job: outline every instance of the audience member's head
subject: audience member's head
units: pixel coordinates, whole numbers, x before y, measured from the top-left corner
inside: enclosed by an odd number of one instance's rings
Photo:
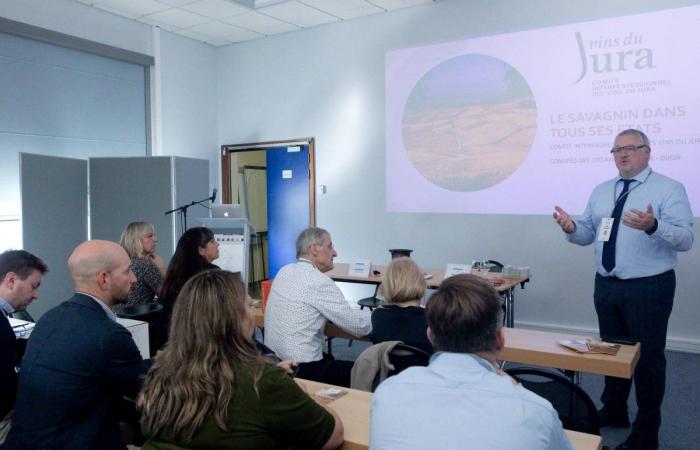
[[[43,275],[48,272],[48,267],[41,259],[30,253],[24,250],[9,250],[0,254],[0,296],[16,310],[24,310],[34,300],[38,297],[38,291]]]
[[[202,271],[212,267],[211,262],[219,257],[219,245],[210,229],[203,227],[195,227],[187,230],[180,238],[177,244],[175,252],[168,266],[161,290],[161,298],[170,295],[177,294],[184,284],[194,275]]]
[[[147,222],[131,222],[126,226],[121,235],[120,244],[126,251],[131,258],[144,258],[155,253],[157,241],[154,226]]]
[[[386,269],[382,283],[379,289],[380,294],[390,303],[399,304],[409,302],[421,301],[426,291],[426,283],[422,271],[412,259],[405,257],[400,257],[392,260]]]
[[[436,352],[441,351],[460,353],[487,353],[500,351],[503,346],[501,298],[489,282],[470,274],[460,274],[445,279],[434,294],[429,299],[426,310],[429,337]]]
[[[91,295],[98,298],[110,307],[126,301],[130,289],[136,279],[131,269],[131,261],[125,250],[119,245],[113,242],[100,240],[91,240],[78,245],[68,259],[68,267],[74,282],[76,291]]]
[[[171,321],[169,341],[163,350],[157,354],[156,360],[146,379],[138,401],[146,426],[154,435],[164,430],[171,430],[178,438],[189,436],[197,432],[207,417],[212,414],[218,427],[226,431],[227,407],[232,396],[237,364],[255,364],[261,361],[251,337],[255,326],[255,319],[250,299],[246,294],[240,274],[214,269],[201,272],[192,277],[183,287],[176,300]]]
[[[333,259],[337,254],[332,243],[330,234],[326,230],[316,227],[309,227],[302,232],[297,239],[296,244],[296,248],[297,258],[303,258],[310,261],[322,272],[330,271],[333,267]]]

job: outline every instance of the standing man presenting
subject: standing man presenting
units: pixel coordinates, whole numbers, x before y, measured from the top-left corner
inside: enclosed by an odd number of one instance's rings
[[[580,245],[595,243],[597,267],[594,292],[594,302],[598,318],[601,337],[630,339],[641,343],[641,356],[634,374],[638,411],[630,436],[616,449],[658,449],[658,429],[661,422],[660,408],[664,395],[666,362],[664,353],[668,320],[672,309],[675,285],[676,252],[689,250],[693,243],[693,216],[683,184],[651,170],[649,166],[650,144],[646,135],[638,130],[628,129],[618,135],[611,151],[620,176],[596,186],[582,215],[576,222],[560,207],[555,207],[554,218],[565,233],[568,241]],[[601,426],[629,427],[627,403],[632,381],[613,377],[606,377],[602,400],[604,407],[600,412]]]

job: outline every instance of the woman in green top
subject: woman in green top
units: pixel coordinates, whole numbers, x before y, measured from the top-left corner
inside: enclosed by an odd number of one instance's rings
[[[282,369],[267,362],[259,356],[252,337],[256,321],[250,298],[246,294],[239,274],[218,270],[207,270],[194,276],[185,284],[177,298],[170,325],[170,338],[147,375],[136,405],[142,413],[142,430],[147,439],[143,449],[173,449],[224,448],[251,449],[318,448],[329,449],[339,447],[343,441],[342,423],[336,415],[313,401]]]

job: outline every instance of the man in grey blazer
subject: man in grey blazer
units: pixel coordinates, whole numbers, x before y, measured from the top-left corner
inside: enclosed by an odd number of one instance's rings
[[[28,343],[19,378],[19,387],[13,423],[6,445],[10,449],[50,448],[55,449],[124,449],[114,406],[124,395],[135,396],[140,387],[141,377],[148,370],[129,332],[117,322],[111,308],[126,299],[131,286],[135,281],[129,257],[119,245],[106,241],[88,241],[79,245],[70,256],[68,265],[77,292],[69,300],[50,310],[39,320]]]

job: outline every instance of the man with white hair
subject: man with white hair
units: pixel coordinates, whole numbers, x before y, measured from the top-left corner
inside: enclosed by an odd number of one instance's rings
[[[353,362],[336,360],[332,356],[323,353],[324,329],[329,321],[356,337],[366,336],[371,330],[370,316],[350,307],[339,288],[325,273],[333,269],[333,258],[337,255],[328,232],[322,228],[310,227],[301,233],[296,241],[297,262],[284,266],[277,274],[273,281],[265,312],[265,344],[281,358],[294,360],[299,366],[298,377],[349,387]]]

